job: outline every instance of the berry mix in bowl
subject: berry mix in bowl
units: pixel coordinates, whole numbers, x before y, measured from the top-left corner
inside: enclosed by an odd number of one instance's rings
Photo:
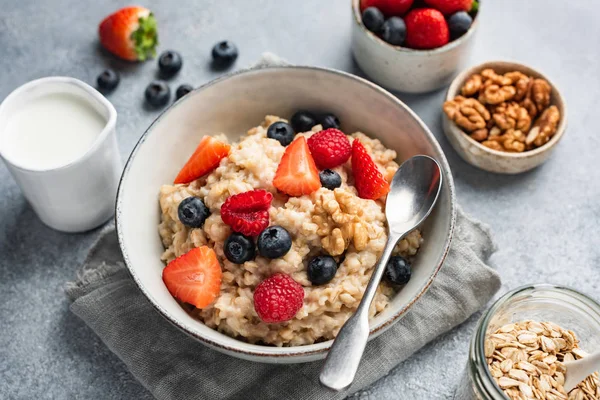
[[[480,0],[352,0],[353,20],[352,48],[355,59],[363,71],[373,79],[385,87],[403,92],[420,93],[432,91],[447,85],[467,61],[472,44],[472,39],[479,20]]]
[[[306,111],[298,111],[287,121],[275,116],[267,116],[262,124],[249,130],[238,142],[229,144],[224,136],[204,136],[196,150],[172,183],[161,186],[159,199],[162,215],[159,230],[165,249],[162,258],[167,264],[162,277],[170,293],[193,315],[210,327],[250,342],[280,346],[303,345],[334,338],[340,328],[356,309],[387,239],[384,205],[390,182],[398,167],[395,151],[385,148],[379,141],[359,132],[347,135],[341,131],[339,119],[329,112],[318,118]],[[411,274],[410,261],[417,253],[423,239],[419,230],[415,230],[398,244],[370,311],[372,316],[384,310],[395,292],[410,281]]]
[[[361,0],[362,22],[367,29],[380,37],[389,44],[418,50],[433,49],[443,46],[465,34],[471,27],[479,9],[479,0],[426,0],[422,2],[411,0]]]
[[[436,207],[426,221],[398,246],[371,309],[370,338],[374,338],[397,322],[431,285],[448,252],[456,214],[452,177],[442,150],[423,122],[394,96],[366,80],[338,71],[309,67],[272,67],[234,73],[190,92],[160,115],[143,135],[125,166],[117,198],[116,225],[122,255],[136,285],[158,312],[178,328],[208,346],[230,355],[259,362],[282,363],[306,362],[324,358],[339,328],[355,309],[386,240],[387,228],[383,211],[390,181],[400,162],[420,153],[436,158],[443,170],[444,182]],[[316,115],[302,110],[325,111]]]

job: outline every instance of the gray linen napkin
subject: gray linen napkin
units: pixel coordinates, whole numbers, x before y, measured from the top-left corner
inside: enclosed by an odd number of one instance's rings
[[[489,228],[465,215],[459,208],[455,233],[447,259],[429,290],[412,307],[400,321],[368,345],[354,384],[344,392],[334,393],[318,385],[318,375],[323,361],[292,365],[263,364],[240,360],[214,351],[181,332],[157,313],[132,281],[123,262],[113,224],[105,227],[79,273],[76,281],[67,284],[66,292],[72,301],[71,310],[84,321],[125,364],[137,379],[158,399],[242,399],[246,400],[285,399],[341,399],[364,388],[384,376],[394,367],[434,338],[463,322],[471,315],[484,306],[500,287],[500,279],[497,273],[485,264],[495,249]]]

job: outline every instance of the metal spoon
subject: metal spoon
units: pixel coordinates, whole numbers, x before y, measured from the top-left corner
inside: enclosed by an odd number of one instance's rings
[[[599,352],[595,352],[579,360],[573,361],[568,361],[564,362],[566,369],[564,387],[565,391],[568,393],[587,377],[595,372],[600,370],[600,350]]]
[[[411,158],[403,163],[394,176],[387,199],[385,212],[388,224],[388,239],[382,255],[374,270],[357,310],[353,316],[349,318],[339,332],[329,352],[320,375],[320,381],[325,386],[338,391],[348,387],[352,382],[355,376],[367,342],[370,331],[368,317],[369,308],[388,261],[397,242],[413,230],[429,215],[435,204],[441,189],[442,177],[439,165],[435,160],[427,156],[420,155]]]

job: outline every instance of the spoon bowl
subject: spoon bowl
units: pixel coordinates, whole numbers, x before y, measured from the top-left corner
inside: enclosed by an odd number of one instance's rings
[[[404,162],[393,178],[390,191],[387,198],[385,212],[389,230],[394,234],[401,234],[409,232],[421,223],[431,212],[441,189],[441,171],[437,162],[429,156],[417,155]]]
[[[436,202],[442,187],[441,169],[437,161],[427,156],[419,155],[411,158],[403,163],[393,177],[391,187],[386,202],[386,216],[388,228],[388,239],[382,254],[373,272],[356,312],[346,322],[339,332],[328,354],[320,376],[320,382],[325,386],[338,391],[348,387],[354,379],[369,336],[369,309],[384,271],[396,245],[400,240],[422,223],[431,212]]]

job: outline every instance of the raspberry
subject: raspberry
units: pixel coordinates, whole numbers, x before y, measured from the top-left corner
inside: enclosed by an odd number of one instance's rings
[[[360,141],[357,138],[352,145],[352,170],[355,182],[355,186],[360,198],[376,200],[389,192],[390,188],[389,184],[379,170],[377,166]]]
[[[342,164],[348,160],[352,151],[351,145],[345,134],[336,128],[331,128],[315,134],[308,139],[308,146],[316,164],[319,169],[328,169],[333,168]]]
[[[269,225],[269,215],[268,211],[273,197],[272,194],[264,190],[255,190],[235,195],[229,197],[221,207],[221,217],[224,223],[230,226],[233,231],[241,233],[247,236],[256,236]]]
[[[282,273],[278,273],[261,282],[256,288],[254,294],[254,307],[261,320],[267,323],[273,323],[284,322],[292,319],[303,306],[304,292],[303,287],[289,276]]]

